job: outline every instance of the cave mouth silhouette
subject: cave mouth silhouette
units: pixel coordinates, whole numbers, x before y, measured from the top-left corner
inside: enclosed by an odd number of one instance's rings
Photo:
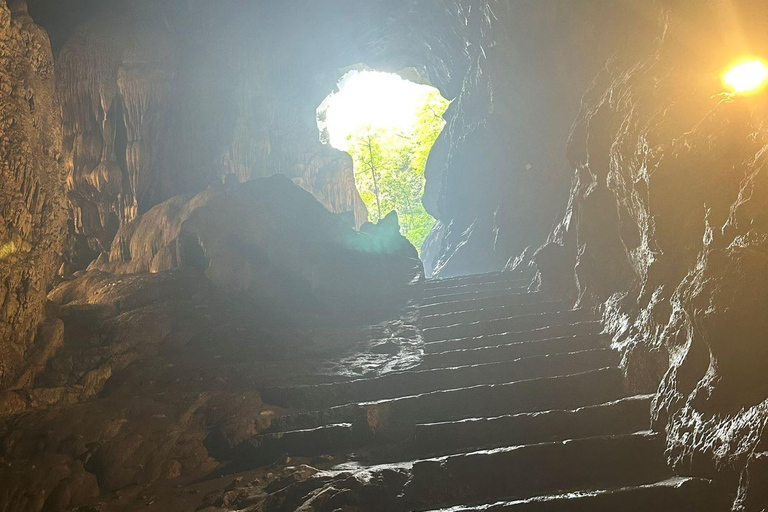
[[[422,201],[425,185],[424,172],[430,150],[446,124],[443,116],[450,103],[437,89],[427,84],[404,78],[417,73],[389,73],[362,68],[349,70],[341,76],[334,91],[326,97],[317,110],[318,127],[322,143],[352,155],[356,187],[368,211],[368,220],[377,223],[393,211],[397,211],[402,234],[419,250],[436,221],[424,208]]]

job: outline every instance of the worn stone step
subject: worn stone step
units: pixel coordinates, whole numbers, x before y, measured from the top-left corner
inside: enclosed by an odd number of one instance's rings
[[[572,309],[565,301],[544,301],[525,304],[511,305],[464,310],[447,313],[428,315],[422,314],[419,320],[419,325],[423,328],[429,328],[467,323],[495,320],[530,314],[545,313],[553,313]]]
[[[592,491],[584,491],[542,496],[521,500],[492,503],[470,507],[460,506],[430,512],[617,512],[722,512],[730,509],[726,493],[721,492],[711,481],[703,479],[674,477],[662,481],[650,484]]]
[[[342,453],[361,443],[356,438],[356,433],[351,423],[341,423],[322,426],[315,428],[257,435],[237,445],[233,451],[234,457],[239,461],[247,461],[247,466],[239,465],[240,469],[258,467],[272,463],[284,454],[296,457],[314,457],[334,453]]]
[[[438,292],[420,295],[414,295],[418,304],[425,305],[431,305],[449,302],[494,298],[526,293],[528,292],[528,284],[511,284],[510,286],[496,289],[476,290],[456,292],[457,291],[442,293]]]
[[[445,341],[459,338],[483,336],[540,329],[546,327],[570,325],[597,319],[590,310],[579,309],[548,313],[530,314],[487,321],[481,321],[422,329],[421,333],[425,342]]]
[[[615,366],[568,376],[540,378],[502,384],[487,384],[461,388],[437,391],[392,399],[344,405],[322,410],[305,412],[274,419],[269,432],[275,432],[315,428],[324,425],[340,423],[357,423],[377,432],[402,429],[420,423],[456,420],[466,418],[541,411],[556,409],[570,409],[612,401],[626,396],[622,371]]]
[[[520,330],[501,333],[472,336],[466,336],[434,341],[426,341],[424,348],[426,354],[443,352],[454,350],[491,347],[516,343],[532,342],[571,336],[596,335],[603,331],[602,322],[592,321],[585,322],[565,323],[561,325],[553,325],[537,328],[524,328]]]
[[[483,298],[471,298],[463,300],[448,301],[431,304],[423,304],[416,307],[420,315],[425,316],[471,310],[528,304],[532,303],[545,302],[547,295],[540,292],[531,292],[523,291],[523,292]]]
[[[418,284],[427,287],[451,286],[480,283],[485,282],[493,282],[505,280],[528,278],[532,280],[536,273],[530,269],[522,269],[520,270],[493,272],[481,274],[474,274],[445,278],[438,278],[428,279]]]
[[[428,282],[412,290],[415,297],[427,297],[486,291],[505,290],[512,288],[528,288],[531,283],[531,278],[515,276],[496,280],[482,281],[458,284],[447,284],[443,283],[437,284]]]
[[[586,335],[584,336],[572,336],[527,342],[520,342],[497,346],[454,350],[450,351],[425,354],[419,368],[442,368],[500,361],[506,361],[530,357],[546,355],[554,355],[598,349],[608,347],[611,338],[601,335]]]
[[[392,373],[378,378],[360,379],[345,382],[296,387],[264,389],[261,396],[268,403],[282,407],[299,409],[328,408],[349,403],[388,399],[440,390],[484,384],[497,384],[541,377],[550,377],[577,373],[618,365],[621,357],[615,350],[602,349],[560,354],[537,356],[504,361],[465,365],[454,367]]]
[[[615,401],[571,410],[555,410],[480,418],[470,418],[456,421],[416,424],[409,451],[419,457],[437,456],[473,450],[591,437],[626,434],[646,430],[650,425],[650,414],[652,395],[639,395]]]
[[[630,435],[600,437],[502,448],[416,461],[411,468],[411,478],[406,486],[403,499],[411,509],[420,510],[460,505],[472,505],[504,500],[524,499],[547,494],[642,485],[663,480],[672,476],[666,462],[663,439],[655,433],[643,432]]]
[[[313,457],[326,454],[334,455],[360,449],[370,450],[368,457],[380,463],[440,456],[500,447],[534,444],[580,438],[629,434],[647,429],[650,423],[649,414],[653,395],[639,395],[598,405],[571,410],[558,409],[549,411],[482,418],[471,418],[455,421],[417,424],[377,435],[366,428],[353,427],[351,423],[334,424],[315,428],[257,435],[242,443],[233,450],[236,458],[245,462],[248,468],[269,464],[283,455],[305,457]]]

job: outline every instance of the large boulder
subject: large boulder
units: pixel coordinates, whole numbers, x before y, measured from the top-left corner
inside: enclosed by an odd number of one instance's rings
[[[339,216],[329,212],[311,195],[282,175],[213,188],[192,197],[175,197],[159,205],[125,226],[118,232],[109,254],[94,262],[93,268],[119,274],[165,271],[181,267],[199,268],[220,290],[251,301],[262,311],[279,311],[292,318],[336,318],[341,315],[350,318],[365,312],[373,314],[400,300],[408,283],[421,276],[422,269],[415,250],[397,231],[397,218],[389,218],[379,227],[362,232],[355,231]]]

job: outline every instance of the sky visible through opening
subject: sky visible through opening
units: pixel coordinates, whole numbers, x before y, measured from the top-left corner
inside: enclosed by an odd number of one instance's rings
[[[418,249],[436,221],[424,210],[421,200],[424,189],[424,170],[429,152],[445,124],[442,116],[449,104],[435,88],[410,82],[395,74],[372,71],[350,71],[338,83],[338,92],[329,95],[318,109],[318,126],[327,131],[327,142],[336,149],[347,152],[353,157],[356,185],[369,213],[369,221],[376,222],[393,210],[397,211],[402,232]]]

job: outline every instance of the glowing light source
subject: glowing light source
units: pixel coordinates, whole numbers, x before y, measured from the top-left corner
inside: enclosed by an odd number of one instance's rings
[[[756,92],[764,87],[768,81],[768,68],[760,59],[751,59],[739,62],[730,68],[723,76],[723,81],[725,85],[732,89],[733,93],[742,94]]]
[[[318,112],[325,113],[325,126],[329,135],[329,142],[334,148],[344,151],[348,149],[348,136],[370,126],[386,130],[394,130],[408,134],[412,132],[415,126],[419,109],[424,105],[427,96],[433,88],[408,81],[395,74],[371,71],[352,71],[343,77],[339,83],[339,92],[328,97],[319,108]]]

